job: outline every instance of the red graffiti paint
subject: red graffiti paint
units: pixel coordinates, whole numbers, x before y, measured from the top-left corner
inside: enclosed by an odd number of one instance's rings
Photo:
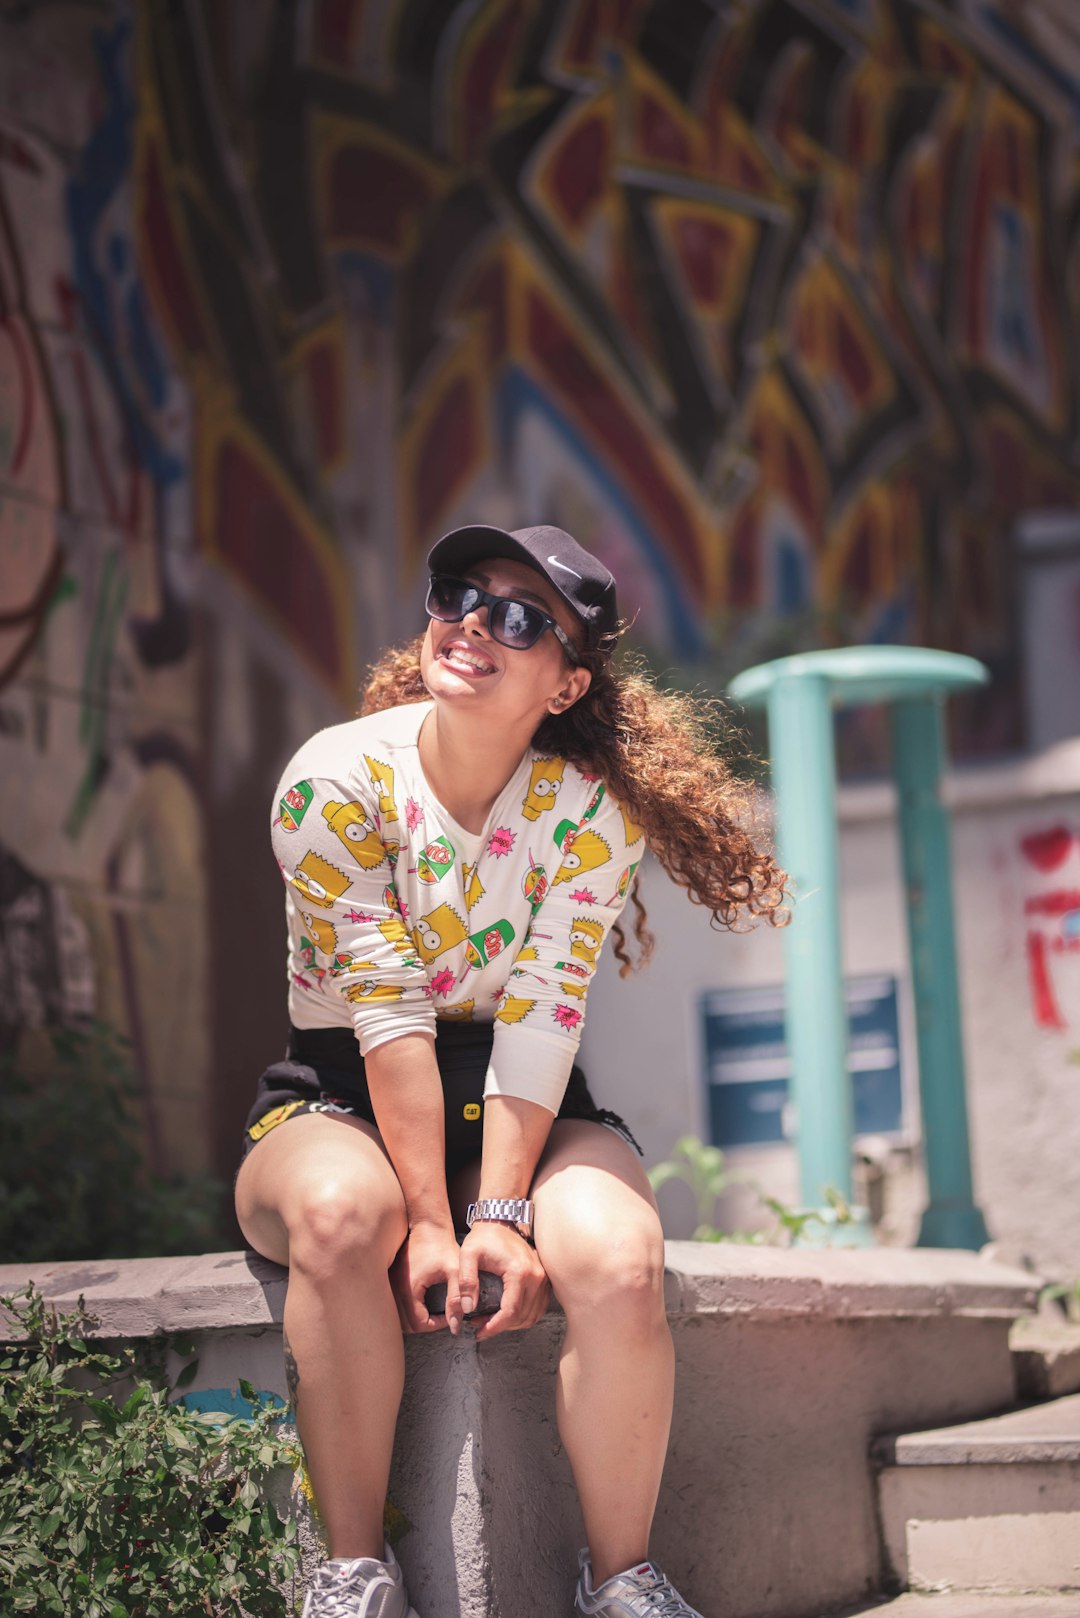
[[[1029,973],[1029,983],[1035,1020],[1040,1027],[1063,1031],[1067,1026],[1058,1006],[1050,978],[1046,956],[1046,941],[1040,933],[1032,931],[1027,934],[1027,950]]]
[[[1026,859],[1040,871],[1048,873],[1064,863],[1073,841],[1073,833],[1066,825],[1057,825],[1045,831],[1029,835],[1021,840],[1020,847]]]

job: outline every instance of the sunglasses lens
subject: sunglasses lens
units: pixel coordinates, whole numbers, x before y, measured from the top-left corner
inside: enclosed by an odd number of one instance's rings
[[[502,644],[512,649],[527,649],[537,641],[545,626],[544,619],[539,612],[528,604],[510,599],[504,599],[491,609],[489,623],[493,637]]]
[[[426,606],[429,616],[445,622],[458,622],[476,603],[476,592],[463,581],[445,577],[436,577],[431,580]]]

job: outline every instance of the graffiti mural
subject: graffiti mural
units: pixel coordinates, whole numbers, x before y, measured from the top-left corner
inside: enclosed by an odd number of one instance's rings
[[[938,645],[984,658],[994,680],[957,710],[953,747],[966,757],[1024,746],[1014,529],[1026,513],[1080,502],[1076,361],[1080,250],[1080,49],[1066,0],[729,0],[312,1],[305,7],[107,0],[90,7],[59,1],[0,12],[0,765],[5,859],[42,893],[61,892],[93,958],[91,999],[135,1040],[144,1079],[148,1138],[162,1161],[218,1091],[240,1112],[277,968],[272,910],[254,867],[267,780],[302,733],[350,712],[364,663],[417,626],[426,547],[457,520],[556,521],[572,529],[617,571],[636,642],[655,663],[719,687],[738,667],[800,646],[875,641]],[[67,1015],[54,967],[20,967],[22,1022]],[[845,746],[853,762],[877,759],[878,733],[850,715]]]
[[[1075,1030],[1077,1023],[1076,1007],[1080,1004],[1080,828],[1060,821],[1031,830],[1019,842],[1030,1000],[1033,1019],[1039,1028],[1056,1031]]]

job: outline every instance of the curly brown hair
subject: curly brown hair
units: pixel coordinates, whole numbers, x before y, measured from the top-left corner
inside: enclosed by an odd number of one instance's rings
[[[566,712],[545,716],[531,740],[541,754],[562,757],[602,780],[633,821],[643,826],[647,846],[673,881],[686,890],[692,902],[710,909],[714,924],[737,931],[750,918],[763,918],[772,925],[784,925],[790,917],[784,905],[788,878],[774,858],[762,822],[762,795],[753,783],[740,778],[716,750],[712,734],[724,712],[717,700],[659,689],[641,668],[621,656],[617,665],[605,649],[580,651],[580,659],[593,675],[588,691]],[[361,714],[424,700],[429,696],[419,673],[423,637],[387,652],[371,670],[362,694]],[[636,888],[632,895],[636,912],[633,933],[640,950],[637,966],[646,964],[655,944]],[[621,925],[613,927],[614,948],[623,976],[634,967]]]

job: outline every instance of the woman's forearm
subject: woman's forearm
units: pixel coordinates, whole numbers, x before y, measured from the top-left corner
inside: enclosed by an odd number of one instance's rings
[[[404,1195],[410,1227],[425,1223],[453,1228],[446,1183],[444,1108],[443,1091],[431,1035],[413,1032],[375,1047],[364,1059],[368,1085],[376,1121]]]
[[[546,1144],[554,1118],[549,1109],[519,1097],[495,1095],[485,1099],[481,1172],[479,1198],[516,1198],[528,1195],[540,1156]]]

